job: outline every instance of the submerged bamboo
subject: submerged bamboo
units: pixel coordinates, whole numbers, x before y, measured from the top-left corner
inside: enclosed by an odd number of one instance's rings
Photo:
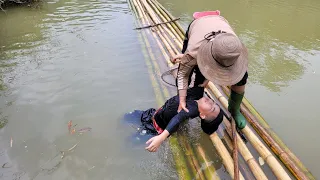
[[[186,167],[186,161],[184,157],[180,147],[175,137],[171,137],[169,141],[174,155],[173,157],[174,157],[176,167],[178,175],[180,179],[191,179],[191,177],[190,173]],[[154,89],[159,91],[158,85],[156,82],[152,72],[149,72],[152,84],[153,84],[154,88]],[[138,14],[132,1],[132,0],[127,1],[130,3],[132,8],[135,13],[135,14],[138,18]],[[163,97],[161,98],[157,98],[158,105],[159,104],[163,104],[163,102],[162,102],[164,98]],[[144,33],[142,33],[143,39],[146,43],[147,41],[147,39]],[[155,92],[156,95],[160,93],[156,91]],[[139,21],[138,22],[138,24],[141,24]],[[146,48],[149,49],[150,51],[150,48]],[[150,68],[147,69],[150,70]],[[148,52],[151,53],[153,52]]]
[[[206,179],[211,180],[216,180],[220,179],[218,175],[215,172],[215,168],[214,170],[213,165],[209,164],[205,154],[204,151],[201,146],[198,145],[197,147],[197,151],[200,156],[200,158],[206,163],[204,163],[206,167],[204,168],[204,172]]]
[[[196,160],[195,156],[196,158],[195,153],[190,145],[187,141],[185,137],[185,135],[182,135],[178,137],[181,139],[181,143],[185,145],[187,153],[186,154],[187,158],[190,159],[191,163],[189,164],[192,164],[194,168],[193,169],[195,170],[194,175],[195,179],[205,180],[205,178],[203,172],[202,172],[199,164],[197,158]]]

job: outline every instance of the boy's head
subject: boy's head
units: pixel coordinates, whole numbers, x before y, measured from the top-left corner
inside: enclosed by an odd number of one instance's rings
[[[198,106],[199,115],[201,119],[201,127],[204,132],[209,135],[213,133],[217,130],[223,119],[223,113],[217,103],[216,103],[211,99],[207,97],[202,97],[201,99],[197,100]]]

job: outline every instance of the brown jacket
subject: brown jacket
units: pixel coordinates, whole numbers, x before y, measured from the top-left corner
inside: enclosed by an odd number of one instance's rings
[[[213,31],[217,32],[218,30],[224,31],[228,33],[232,33],[236,35],[226,19],[221,16],[215,15],[211,15],[202,17],[193,21],[190,27],[188,35],[189,39],[187,49],[183,56],[181,60],[177,78],[178,78],[178,88],[180,97],[185,97],[188,87],[188,78],[190,74],[192,69],[197,63],[197,53],[200,46],[205,40],[204,36],[209,33]]]

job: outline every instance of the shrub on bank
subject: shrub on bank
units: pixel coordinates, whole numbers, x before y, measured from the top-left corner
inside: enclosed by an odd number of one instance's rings
[[[0,7],[3,11],[6,8],[16,6],[30,6],[35,3],[42,1],[43,0],[0,0]]]

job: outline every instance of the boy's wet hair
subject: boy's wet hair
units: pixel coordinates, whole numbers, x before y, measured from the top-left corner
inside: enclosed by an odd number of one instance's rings
[[[201,127],[204,132],[209,135],[210,135],[216,131],[221,123],[222,123],[223,119],[223,115],[224,115],[222,110],[220,108],[219,112],[220,111],[218,115],[215,119],[211,120],[201,119]]]

